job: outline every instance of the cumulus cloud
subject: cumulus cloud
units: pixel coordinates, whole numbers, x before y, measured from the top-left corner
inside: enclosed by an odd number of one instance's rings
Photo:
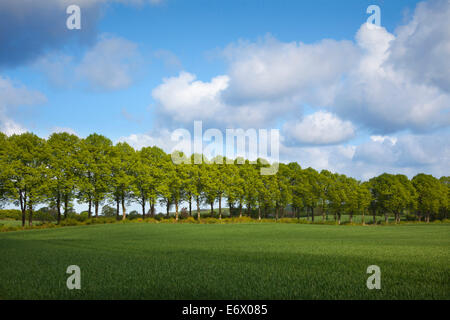
[[[406,74],[418,83],[425,83],[429,85],[435,86],[446,92],[450,92],[450,65],[448,57],[450,56],[450,6],[448,0],[436,0],[438,1],[422,2],[418,4],[412,19],[408,24],[400,27],[396,30],[397,37],[389,49],[390,53],[389,63],[396,69]]]
[[[227,73],[213,78],[208,82],[197,81],[192,73],[182,73],[177,77],[167,79],[152,92],[160,110],[169,121],[185,123],[197,119],[225,124],[229,126],[242,126],[244,119],[253,126],[268,127],[302,112],[302,107],[306,105],[327,110],[343,121],[333,123],[346,129],[335,139],[326,136],[329,132],[316,125],[308,138],[297,139],[304,142],[335,143],[346,140],[356,133],[346,121],[350,121],[358,127],[377,135],[385,135],[407,130],[416,133],[432,132],[450,125],[450,94],[447,89],[447,82],[450,78],[450,65],[448,61],[450,41],[450,28],[446,13],[450,10],[450,2],[438,0],[418,5],[412,20],[392,34],[382,27],[364,24],[357,31],[354,42],[348,41],[323,40],[312,44],[297,42],[283,43],[270,36],[254,43],[243,41],[230,45],[222,51],[229,65]],[[293,130],[291,135],[295,137],[295,125],[285,126]]]
[[[147,133],[139,134],[132,134],[128,136],[124,136],[119,138],[116,142],[125,142],[137,150],[139,150],[145,147],[149,147],[156,146],[161,148],[167,153],[172,152],[174,147],[177,145],[177,141],[173,141],[171,138],[173,133],[167,129],[163,129],[158,131],[155,130]]]
[[[0,5],[0,42],[2,46],[0,53],[0,67],[13,67],[24,63],[31,62],[42,55],[50,51],[60,49],[66,45],[75,42],[84,45],[93,45],[97,36],[97,24],[101,16],[103,7],[109,3],[117,2],[129,5],[159,5],[165,0],[54,0],[50,1],[20,0],[1,0]],[[82,24],[80,30],[67,30],[66,21],[69,15],[65,12],[69,5],[80,5]]]
[[[77,132],[73,129],[68,127],[53,127],[50,131],[50,135],[54,133],[67,133],[72,134],[78,136],[79,136]]]
[[[320,145],[337,144],[349,140],[355,136],[355,128],[351,122],[342,120],[332,113],[321,111],[308,115],[300,121],[287,121],[283,127],[283,131],[287,137],[297,142],[304,144]]]
[[[396,138],[378,139],[373,139],[358,146],[355,152],[354,160],[368,163],[379,164],[386,164],[399,167],[410,167],[439,165],[443,167],[447,166],[450,162],[450,147],[448,142],[450,138],[448,133],[443,134],[425,135],[403,135]]]
[[[306,44],[299,42],[283,43],[269,35],[257,43],[242,42],[230,45],[223,52],[229,63],[230,88],[227,97],[232,100],[239,99],[246,100],[267,99],[274,100],[290,96],[298,96],[303,100],[310,95],[310,91],[316,91],[328,87],[336,82],[344,72],[350,68],[357,55],[357,51],[351,41],[338,41],[326,39],[314,44]]]
[[[226,76],[219,76],[214,78],[209,82],[203,82],[196,79],[195,75],[185,72],[181,72],[178,77],[173,77],[164,79],[162,84],[155,88],[152,92],[153,98],[163,107],[162,111],[172,117],[175,121],[183,123],[192,121],[200,117],[203,119],[210,119],[225,111],[225,107],[220,98],[221,92],[228,87],[229,78]]]
[[[386,134],[408,129],[417,132],[430,131],[450,125],[448,113],[450,104],[450,95],[436,87],[423,82],[418,84],[405,74],[394,68],[390,56],[390,48],[397,39],[383,28],[363,24],[356,35],[357,45],[361,50],[360,58],[353,68],[349,70],[336,93],[334,101],[329,107],[342,117],[349,119],[365,126],[375,133]]]
[[[123,38],[103,36],[95,46],[85,54],[81,62],[76,68],[76,73],[82,78],[87,80],[90,86],[97,89],[116,90],[125,88],[131,85],[133,81],[133,74],[137,72],[141,58],[136,44]]]
[[[280,150],[280,156],[283,162],[297,161],[302,167],[312,167],[318,170],[324,169],[349,175],[363,180],[367,180],[384,172],[393,173],[401,173],[411,177],[421,172],[432,174],[438,177],[448,174],[448,165],[450,161],[450,136],[448,132],[422,135],[404,134],[399,136],[373,137],[359,145],[337,145],[320,147],[316,146],[289,146],[282,144]]]
[[[100,4],[104,1],[70,0],[43,1],[25,0],[7,0],[5,1],[0,1],[0,42],[2,45],[2,50],[0,50],[0,67],[10,67],[15,66],[32,61],[47,51],[57,49],[73,41],[83,44],[90,44],[95,38],[97,22],[100,16]],[[71,4],[78,4],[82,9],[82,26],[81,30],[68,30],[66,26],[66,20],[68,16],[66,12],[66,7]]]
[[[27,132],[28,130],[13,120],[5,117],[0,120],[0,132],[2,132],[8,136],[10,136],[16,134],[21,134]]]
[[[217,76],[206,82],[197,80],[195,75],[187,72],[181,72],[178,76],[163,79],[163,83],[153,89],[152,95],[157,103],[159,114],[169,120],[169,123],[180,124],[186,124],[191,123],[195,120],[201,120],[212,126],[227,127],[233,128],[237,127],[248,128],[257,127],[259,128],[264,127],[273,122],[282,111],[286,111],[292,108],[289,98],[274,102],[268,101],[253,101],[245,103],[240,103],[233,104],[225,100],[223,96],[228,89],[230,78],[226,75]]]
[[[31,90],[20,84],[14,82],[7,78],[0,76],[0,130],[8,135],[19,134],[27,131],[23,126],[14,121],[11,117],[18,107],[38,104],[46,102],[46,97],[41,93],[39,91]]]

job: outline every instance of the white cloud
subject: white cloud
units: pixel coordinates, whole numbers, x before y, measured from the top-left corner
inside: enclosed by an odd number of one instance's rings
[[[1,120],[0,118],[0,132],[2,132],[8,136],[10,136],[16,134],[21,134],[27,132],[28,130],[22,126],[11,119],[4,117],[3,119],[3,116]]]
[[[221,75],[213,78],[208,82],[197,80],[195,75],[187,72],[181,72],[178,76],[163,79],[163,83],[153,89],[152,94],[158,105],[158,111],[161,115],[169,118],[169,122],[173,122],[177,125],[184,124],[192,124],[194,120],[202,120],[208,125],[224,127],[240,127],[244,128],[259,127],[257,128],[266,127],[276,119],[280,112],[289,110],[293,105],[286,99],[275,102],[265,101],[254,101],[246,103],[229,104],[223,97],[224,93],[228,90],[230,78],[226,75]]]
[[[329,107],[342,117],[349,119],[368,128],[375,133],[385,134],[407,129],[417,132],[429,131],[450,125],[450,118],[448,114],[450,103],[450,95],[436,87],[423,83],[414,82],[405,74],[394,68],[390,59],[390,53],[389,49],[396,41],[395,37],[383,28],[379,27],[369,28],[367,24],[363,24],[356,35],[357,43],[361,50],[361,57],[354,67],[350,69],[336,94],[334,103]]]
[[[450,92],[450,65],[449,61],[450,51],[450,5],[448,0],[439,0],[435,1],[422,2],[417,5],[413,18],[408,24],[400,27],[396,30],[397,37],[390,48],[390,59],[389,63],[396,69],[406,74],[418,83],[425,83],[429,85],[435,86],[446,92]]]
[[[55,86],[62,87],[69,86],[73,81],[73,75],[74,71],[73,62],[73,57],[57,52],[52,52],[38,58],[33,64],[32,66],[41,72],[45,74],[50,83]]]
[[[126,88],[132,84],[134,73],[138,71],[138,65],[140,64],[141,58],[136,44],[123,38],[115,37],[108,37],[103,35],[97,44],[85,54],[80,64],[76,69],[77,74],[87,80],[90,86],[98,89],[115,90]]]
[[[280,156],[283,162],[297,161],[303,168],[312,167],[318,170],[324,169],[349,175],[359,179],[366,180],[385,172],[392,173],[400,173],[411,177],[421,172],[432,174],[438,177],[449,174],[448,169],[450,161],[450,136],[448,132],[425,135],[405,134],[394,137],[376,137],[357,145],[338,145],[319,147],[309,147],[281,145]]]
[[[288,96],[297,96],[304,101],[310,95],[310,91],[316,91],[334,84],[346,70],[350,68],[357,55],[357,51],[350,41],[323,40],[314,44],[306,44],[298,42],[283,43],[270,36],[266,36],[264,40],[254,43],[242,42],[228,46],[223,52],[229,61],[230,91],[227,97],[232,100],[237,99],[249,100],[278,99]],[[322,98],[319,100],[327,100]]]
[[[178,77],[165,78],[162,84],[155,88],[152,92],[153,98],[158,101],[164,113],[172,117],[174,121],[183,123],[190,122],[200,118],[206,120],[215,118],[220,113],[225,111],[225,107],[220,98],[221,92],[228,87],[229,78],[226,76],[219,76],[214,78],[209,82],[197,81],[195,75],[185,72],[181,72]]]
[[[171,140],[171,132],[166,129],[162,130],[143,134],[132,134],[128,136],[120,137],[116,142],[125,142],[137,150],[139,150],[145,147],[149,147],[156,146],[161,148],[167,153],[171,152],[173,147],[177,144]]]
[[[283,128],[283,132],[287,137],[292,139],[296,142],[304,144],[320,145],[335,144],[349,140],[355,136],[355,129],[351,122],[342,120],[332,113],[321,111],[308,115],[300,121],[290,121],[286,123]]]
[[[38,104],[46,102],[46,97],[41,93],[39,91],[31,90],[17,83],[13,83],[10,79],[0,76],[0,130],[8,135],[19,134],[27,131],[24,127],[13,120],[11,116],[18,107]]]
[[[78,136],[79,136],[77,132],[73,129],[68,127],[53,127],[50,131],[50,135],[54,133],[67,133],[72,134]]]
[[[370,136],[370,139],[375,142],[382,142],[387,141],[391,142],[392,145],[395,145],[398,139],[395,137],[386,136],[372,135],[374,136]]]

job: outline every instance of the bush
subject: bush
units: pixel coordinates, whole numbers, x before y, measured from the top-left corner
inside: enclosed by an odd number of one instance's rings
[[[408,221],[417,221],[418,219],[416,215],[410,214],[406,214],[405,216],[405,220]]]
[[[69,218],[61,220],[60,224],[58,225],[63,226],[74,226],[81,225],[81,222],[75,219],[71,218]]]
[[[21,220],[21,218],[22,214],[20,210],[12,209],[2,209],[4,210],[0,210],[0,219],[10,219]]]
[[[198,223],[197,220],[192,217],[188,217],[184,219],[181,221],[184,223]]]

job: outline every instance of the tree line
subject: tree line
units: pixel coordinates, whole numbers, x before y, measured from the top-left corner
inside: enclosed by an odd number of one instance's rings
[[[202,205],[209,205],[212,213],[218,204],[218,217],[222,218],[224,206],[228,207],[231,215],[241,216],[256,212],[259,219],[270,216],[278,219],[288,213],[298,217],[303,213],[313,221],[319,213],[325,221],[331,213],[339,224],[343,214],[349,215],[351,223],[354,215],[362,215],[363,224],[365,215],[372,215],[374,223],[377,215],[384,215],[386,223],[392,214],[396,222],[400,221],[402,215],[409,214],[429,222],[431,218],[447,219],[450,181],[449,176],[438,179],[430,175],[420,173],[410,180],[406,175],[385,173],[364,182],[345,175],[323,170],[319,172],[312,168],[302,168],[298,163],[280,164],[276,175],[260,175],[260,168],[271,165],[263,159],[258,159],[255,163],[239,158],[229,162],[220,157],[208,160],[203,155],[193,155],[189,158],[204,157],[201,164],[188,163],[174,164],[170,155],[157,147],[145,147],[137,151],[125,142],[113,144],[111,140],[99,134],[92,134],[83,139],[68,133],[54,133],[46,140],[32,133],[8,136],[0,132],[0,204],[13,203],[22,211],[22,226],[26,223],[27,215],[32,226],[33,210],[39,205],[46,204],[56,209],[58,222],[71,211],[75,200],[88,205],[88,216],[99,216],[99,207],[106,203],[114,203],[117,217],[122,213],[122,220],[127,218],[127,205],[133,202],[141,205],[143,217],[155,216],[155,207],[158,203],[166,207],[167,217],[171,208],[175,208],[175,220],[179,219],[180,205],[184,203],[189,205],[189,215],[193,215],[193,205],[199,220]],[[181,154],[186,161],[190,159]]]

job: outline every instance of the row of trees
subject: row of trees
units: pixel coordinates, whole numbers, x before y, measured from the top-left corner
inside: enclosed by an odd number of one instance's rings
[[[238,159],[229,164],[218,157],[200,164],[174,164],[170,156],[158,147],[146,147],[136,151],[126,143],[113,144],[110,139],[94,133],[83,140],[68,133],[54,133],[46,140],[31,133],[8,136],[0,133],[0,203],[12,202],[21,208],[23,226],[28,212],[30,226],[33,218],[33,208],[39,205],[46,204],[56,209],[58,223],[63,213],[67,215],[72,209],[74,201],[87,204],[89,217],[94,214],[98,218],[100,206],[105,203],[114,203],[118,217],[122,208],[122,218],[126,220],[126,207],[132,202],[140,204],[144,218],[148,215],[154,216],[157,203],[165,206],[168,216],[171,208],[175,207],[175,218],[179,218],[179,206],[187,202],[190,216],[194,204],[200,219],[200,207],[205,204],[209,205],[212,212],[218,204],[218,215],[222,218],[222,207],[230,207],[230,212],[240,216],[256,211],[259,218],[270,215],[277,218],[288,213],[295,215],[305,214],[313,220],[319,212],[326,220],[331,213],[339,224],[342,214],[348,214],[351,222],[355,214],[368,215],[385,215],[386,223],[389,215],[394,215],[397,222],[403,214],[417,214],[419,221],[423,216],[427,222],[431,216],[447,216],[450,182],[449,177],[436,178],[430,175],[419,174],[410,180],[404,175],[383,174],[366,182],[325,170],[319,172],[311,168],[302,169],[298,163],[280,164],[276,175],[260,175],[260,168],[269,164],[261,158],[255,164]]]

